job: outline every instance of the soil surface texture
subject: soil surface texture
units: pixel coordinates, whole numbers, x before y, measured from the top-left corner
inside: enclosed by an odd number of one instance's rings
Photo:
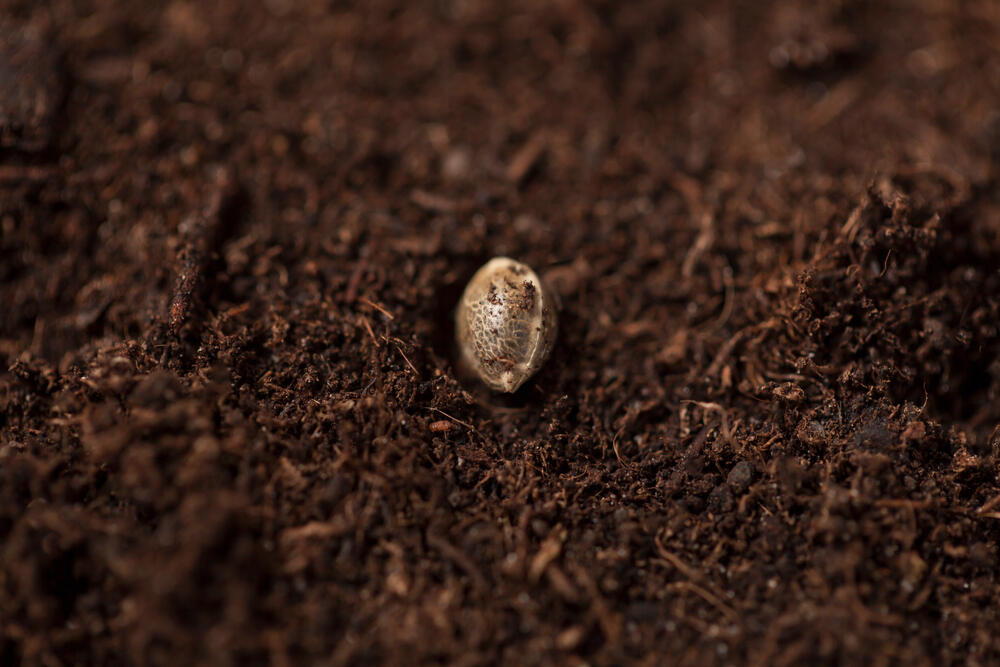
[[[538,664],[1000,664],[1000,3],[990,0],[591,1],[587,0],[215,0],[1,0],[0,14],[0,665]],[[459,371],[452,310],[475,269],[500,254],[534,267],[560,299],[559,338],[549,362],[513,396],[493,394]]]

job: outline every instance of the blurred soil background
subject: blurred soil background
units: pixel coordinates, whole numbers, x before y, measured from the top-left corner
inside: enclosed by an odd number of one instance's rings
[[[126,0],[2,0],[0,45],[0,664],[414,664],[998,664],[1000,656],[1000,4],[991,0],[654,1],[312,0],[130,2]],[[491,255],[511,255],[533,266],[561,295],[560,338],[550,363],[514,397],[493,396],[456,372],[451,310],[472,272]]]

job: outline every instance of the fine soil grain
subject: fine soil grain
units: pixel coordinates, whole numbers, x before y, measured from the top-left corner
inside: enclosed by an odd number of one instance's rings
[[[1000,3],[989,0],[580,1],[390,0],[169,0],[2,0],[0,29],[0,664],[84,665],[488,664],[999,664],[1000,648]],[[533,267],[558,295],[560,336],[549,363],[511,398],[492,394],[459,372],[451,313],[467,280],[490,256],[511,256]]]

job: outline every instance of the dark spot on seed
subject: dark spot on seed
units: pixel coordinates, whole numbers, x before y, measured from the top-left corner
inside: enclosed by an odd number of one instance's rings
[[[521,289],[520,298],[517,305],[524,310],[531,311],[534,309],[536,288],[534,284],[529,279],[522,282]]]

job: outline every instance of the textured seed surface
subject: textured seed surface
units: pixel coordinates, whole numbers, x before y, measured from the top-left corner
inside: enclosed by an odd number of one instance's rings
[[[542,366],[552,349],[557,333],[557,321],[554,303],[538,277],[528,266],[507,257],[499,257],[491,260],[476,272],[466,288],[456,312],[456,335],[464,362],[485,384],[497,391],[514,392]]]

